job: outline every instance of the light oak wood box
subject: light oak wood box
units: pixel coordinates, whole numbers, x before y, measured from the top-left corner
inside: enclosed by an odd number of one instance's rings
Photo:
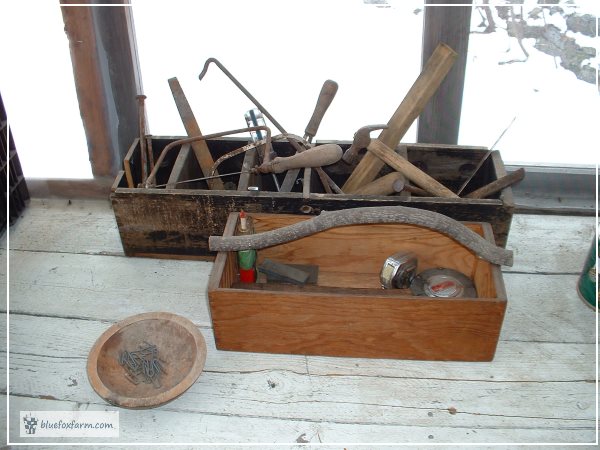
[[[267,258],[286,263],[319,265],[318,287],[299,287],[284,285],[242,288],[231,287],[239,280],[236,252],[218,252],[209,281],[208,294],[216,345],[221,350],[333,356],[458,361],[490,361],[494,357],[507,303],[506,293],[500,267],[483,260],[451,238],[431,229],[406,224],[378,224],[336,227],[298,240],[258,251],[258,263]],[[411,250],[419,257],[418,272],[435,267],[451,268],[460,271],[474,280],[479,298],[433,298],[412,296],[409,290],[384,290],[380,288],[379,273],[386,258],[399,250]],[[309,218],[297,215],[252,214],[257,233],[285,226]],[[462,223],[493,243],[493,234],[489,223]],[[237,212],[229,215],[223,236],[233,235],[238,219]]]

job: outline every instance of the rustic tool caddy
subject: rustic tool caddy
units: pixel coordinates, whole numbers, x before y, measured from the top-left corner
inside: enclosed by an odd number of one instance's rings
[[[496,243],[505,247],[514,207],[509,184],[523,177],[522,173],[507,176],[499,153],[482,147],[412,144],[399,145],[403,136],[431,98],[452,66],[458,54],[441,42],[429,58],[422,71],[386,124],[362,126],[355,134],[352,142],[312,142],[324,114],[337,91],[337,82],[325,80],[303,138],[289,133],[216,58],[208,58],[198,79],[203,79],[211,63],[216,65],[257,107],[244,115],[248,128],[221,132],[210,135],[201,132],[190,105],[177,78],[168,79],[174,100],[189,138],[177,143],[175,138],[148,136],[145,130],[144,95],[139,95],[140,138],[133,143],[124,160],[125,173],[120,173],[114,184],[111,197],[125,253],[131,256],[156,256],[190,258],[213,258],[207,246],[208,236],[222,234],[229,213],[243,209],[249,212],[318,214],[327,211],[369,206],[387,206],[404,205],[439,212],[460,221],[481,221],[490,222]],[[262,117],[263,113],[281,134],[273,136]],[[252,142],[231,136],[242,132],[251,134]],[[371,138],[370,132],[382,130],[377,138]]]
[[[218,252],[209,282],[208,293],[217,349],[227,350],[336,356],[468,361],[490,361],[494,355],[506,307],[506,295],[500,267],[481,258],[455,240],[433,229],[406,223],[374,223],[336,227],[288,242],[258,250],[258,264],[266,258],[285,263],[319,266],[317,285],[297,286],[279,283],[239,283],[237,255],[234,251]],[[400,249],[414,252],[418,257],[418,271],[440,267],[458,270],[472,279],[477,290],[477,298],[436,298],[415,296],[403,289],[381,290],[379,274],[383,263],[390,254]],[[253,214],[255,233],[276,229],[308,219],[305,215]],[[464,223],[468,227],[491,243],[495,242],[491,228],[488,223]],[[232,212],[222,236],[233,236],[238,222],[238,214]]]
[[[245,182],[259,187],[260,191],[236,190],[208,190],[205,181],[175,184],[179,181],[202,177],[199,167],[195,163],[192,152],[183,150],[169,153],[157,176],[157,184],[172,183],[171,187],[151,189],[129,188],[124,173],[119,173],[112,188],[111,199],[125,255],[173,258],[213,259],[215,254],[207,249],[208,236],[222,234],[229,213],[243,209],[250,212],[301,214],[314,215],[324,210],[336,210],[364,206],[382,206],[403,205],[439,212],[460,221],[483,221],[490,222],[497,245],[505,247],[514,209],[512,190],[508,187],[486,199],[423,197],[416,196],[404,191],[400,195],[380,196],[364,196],[352,194],[326,194],[315,174],[311,178],[311,193],[306,199],[302,193],[302,183],[297,183],[291,193],[273,192],[275,188],[270,173],[257,176]],[[446,186],[456,191],[467,178],[487,152],[485,147],[421,144],[405,144],[397,147],[396,151],[407,156],[409,161]],[[500,153],[495,150],[485,161],[469,185],[470,192],[507,174]],[[248,139],[233,137],[208,140],[207,144],[214,159],[247,143]],[[341,161],[322,169],[341,187],[354,167]],[[141,181],[139,140],[135,139],[126,157],[131,166],[135,186]],[[219,168],[220,173],[239,172],[244,158],[242,154],[225,161]],[[152,150],[156,158],[166,145],[181,137],[152,137]],[[273,142],[274,150],[281,156],[290,156],[295,152],[288,142]],[[241,175],[223,177],[224,183],[231,182],[231,187],[237,187]],[[336,141],[345,151],[350,145],[350,141]],[[391,169],[383,168],[381,174]]]

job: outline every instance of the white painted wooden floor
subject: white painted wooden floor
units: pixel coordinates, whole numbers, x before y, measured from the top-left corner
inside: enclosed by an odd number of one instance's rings
[[[33,200],[18,223],[10,229],[10,442],[33,442],[19,437],[18,424],[20,410],[114,410],[91,389],[85,371],[88,352],[97,337],[114,322],[136,313],[161,310],[183,315],[199,326],[209,346],[205,370],[196,383],[179,399],[152,410],[120,410],[120,438],[107,442],[264,443],[294,444],[303,443],[480,443],[536,443],[592,443],[596,438],[595,385],[596,314],[578,298],[575,286],[595,231],[595,218],[515,215],[508,245],[515,253],[515,266],[504,271],[509,304],[495,360],[490,363],[465,363],[311,357],[216,351],[207,307],[206,284],[212,263],[124,257],[114,217],[108,201],[46,200]],[[6,283],[6,243],[2,247],[2,283]],[[3,350],[1,385],[5,386],[6,354]],[[2,333],[2,349],[6,348],[6,335]],[[6,308],[0,318],[4,324]]]

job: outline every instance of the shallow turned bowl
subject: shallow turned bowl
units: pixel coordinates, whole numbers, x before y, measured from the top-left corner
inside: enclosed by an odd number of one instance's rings
[[[203,336],[192,322],[178,315],[162,312],[153,312],[132,316],[113,325],[101,335],[92,348],[88,358],[87,371],[89,380],[94,390],[109,403],[128,408],[149,408],[158,406],[173,400],[187,390],[196,381],[203,369],[206,358],[206,345]],[[147,342],[156,345],[159,359],[164,370],[160,377],[160,382],[155,385],[141,382],[137,385],[128,379],[126,370],[119,362],[120,351],[136,351]]]

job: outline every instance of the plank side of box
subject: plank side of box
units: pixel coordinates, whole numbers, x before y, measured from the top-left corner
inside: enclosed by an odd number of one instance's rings
[[[489,222],[493,229],[496,243],[501,246],[506,245],[514,208],[511,190],[507,188],[496,198],[476,200],[467,198],[449,199],[436,197],[370,196],[359,196],[321,193],[317,180],[309,198],[303,198],[302,192],[281,193],[264,190],[259,192],[221,191],[193,188],[194,183],[177,184],[171,188],[149,189],[128,188],[125,176],[121,173],[115,181],[111,199],[124,251],[127,256],[138,256],[189,259],[214,259],[215,254],[208,249],[207,240],[210,235],[221,234],[229,213],[243,209],[250,212],[269,212],[316,215],[320,212],[367,206],[393,206],[402,205],[438,212],[460,221]],[[486,148],[422,144],[404,145],[411,161],[448,186],[456,188],[470,175]],[[472,182],[473,189],[506,174],[500,154],[492,154]],[[242,145],[244,141],[217,140],[208,142],[214,158]],[[352,167],[340,162],[324,168],[340,185],[344,183]],[[139,144],[130,149],[135,184],[139,183]],[[153,138],[153,149],[157,155],[164,146],[176,138]],[[158,178],[167,184],[173,177],[171,166],[167,165],[158,172]],[[222,173],[240,171],[234,157],[228,167],[223,167]],[[282,142],[273,144],[281,155],[288,150]],[[177,165],[178,155],[176,151],[171,155],[172,165]],[[199,176],[202,174],[191,171],[188,176]],[[344,149],[350,144],[337,141]],[[264,175],[266,182],[271,175]]]
[[[211,313],[217,349],[224,350],[353,357],[467,361],[489,361],[493,359],[507,302],[500,300],[397,299],[360,296],[327,295],[291,293],[239,291],[233,297],[226,291],[215,291],[210,296]]]
[[[506,307],[506,296],[500,268],[481,260],[450,238],[432,230],[405,224],[380,224],[365,226],[349,226],[337,228],[295,241],[259,251],[259,259],[266,257],[308,264],[320,263],[319,289],[303,291],[279,286],[257,290],[232,286],[237,279],[236,252],[218,253],[209,282],[208,295],[217,349],[226,350],[332,356],[467,361],[489,361],[493,359]],[[473,278],[479,293],[479,298],[455,299],[416,297],[403,291],[378,289],[378,270],[387,254],[403,246],[419,255],[421,269],[439,266],[456,268]],[[257,232],[284,226],[294,220],[307,220],[298,216],[255,214]],[[489,224],[467,224],[489,240],[494,238]],[[232,235],[235,228],[236,214],[231,214],[223,235]]]

